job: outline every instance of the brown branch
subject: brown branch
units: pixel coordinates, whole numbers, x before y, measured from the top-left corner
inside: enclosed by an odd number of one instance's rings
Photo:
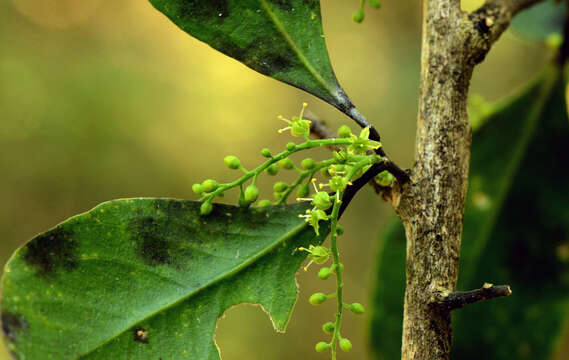
[[[493,299],[509,296],[512,292],[509,285],[502,285],[494,286],[493,284],[485,283],[481,288],[469,291],[463,291],[450,293],[443,292],[439,293],[439,298],[435,300],[434,305],[447,311],[450,311],[464,307],[470,304]]]
[[[454,295],[457,281],[464,209],[469,168],[471,136],[471,128],[466,110],[469,85],[475,65],[482,61],[492,45],[506,29],[514,14],[539,1],[535,0],[490,0],[478,10],[469,14],[460,10],[460,0],[424,0],[424,8],[420,92],[415,159],[415,164],[411,172],[411,183],[401,189],[399,200],[393,201],[405,227],[407,242],[406,287],[404,303],[404,314],[402,348],[402,360],[428,359],[449,360],[452,335],[449,309],[431,306],[441,291]]]

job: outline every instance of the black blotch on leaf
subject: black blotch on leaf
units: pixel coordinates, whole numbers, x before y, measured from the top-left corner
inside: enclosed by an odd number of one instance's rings
[[[150,216],[147,216],[132,222],[129,225],[129,232],[132,232],[131,237],[136,240],[136,249],[139,255],[147,265],[154,266],[165,264],[171,264],[170,250],[171,244],[167,239],[163,222]]]
[[[17,336],[23,331],[29,327],[27,323],[23,317],[19,315],[9,312],[3,312],[1,317],[2,323],[2,329],[5,336],[7,338],[13,343],[17,342]]]
[[[25,248],[23,258],[26,263],[34,268],[39,275],[44,276],[54,276],[59,269],[67,271],[72,271],[78,266],[78,256],[77,252],[78,242],[73,239],[73,233],[61,227],[56,228],[38,236],[31,241]]]
[[[140,328],[136,328],[133,332],[133,339],[136,343],[137,342],[144,344],[149,344],[148,331],[144,329]]]
[[[225,18],[229,16],[229,11],[228,0],[189,0],[181,2],[180,9],[182,16],[192,18],[199,21],[213,20],[220,23],[224,21]]]

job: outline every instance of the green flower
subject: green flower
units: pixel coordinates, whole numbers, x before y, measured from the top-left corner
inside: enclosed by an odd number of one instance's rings
[[[303,103],[301,111],[299,116],[294,116],[291,121],[279,115],[278,119],[285,122],[289,125],[283,129],[279,129],[279,134],[285,131],[290,130],[292,135],[296,137],[307,137],[310,133],[310,129],[311,121],[303,119],[304,111],[308,104]]]
[[[352,154],[366,154],[367,151],[371,150],[375,150],[381,147],[381,143],[373,140],[369,140],[370,127],[363,128],[358,138],[354,136],[352,137],[353,141],[352,144],[348,146],[348,152]]]

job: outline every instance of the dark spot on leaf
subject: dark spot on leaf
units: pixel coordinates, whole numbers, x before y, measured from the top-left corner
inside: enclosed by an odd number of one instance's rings
[[[229,8],[227,0],[188,0],[180,2],[180,11],[182,16],[192,18],[198,21],[203,21],[212,20],[216,22],[223,22],[225,18],[229,16]]]
[[[292,2],[289,0],[270,0],[267,2],[271,3],[276,6],[283,10],[287,11],[291,11],[293,9]]]
[[[144,329],[140,328],[136,328],[133,332],[133,338],[135,342],[139,342],[145,344],[149,344],[148,331]]]
[[[170,264],[171,262],[169,251],[170,249],[170,245],[166,237],[165,230],[162,225],[161,222],[150,216],[144,217],[133,222],[129,226],[129,231],[134,233],[130,236],[136,239],[136,248],[138,253],[147,265],[154,266],[164,264]]]
[[[72,232],[60,227],[54,229],[38,236],[29,243],[25,248],[25,252],[23,256],[24,261],[35,269],[40,276],[54,276],[59,269],[67,271],[72,271],[78,266],[78,256],[77,251],[78,243],[72,238]]]
[[[3,312],[1,317],[2,323],[2,327],[4,334],[10,341],[14,343],[17,341],[17,337],[21,332],[29,327],[27,323],[22,316],[9,312]]]

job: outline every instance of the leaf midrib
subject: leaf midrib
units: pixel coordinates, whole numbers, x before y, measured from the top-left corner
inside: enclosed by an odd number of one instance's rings
[[[273,243],[260,251],[246,261],[235,267],[235,268],[224,273],[198,288],[163,307],[145,316],[134,322],[129,326],[95,346],[90,350],[83,354],[79,355],[78,359],[84,358],[120,336],[133,326],[144,321],[152,318],[161,312],[176,306],[184,301],[214,285],[237,274],[251,265],[275,249],[277,246],[290,239],[307,227],[306,223],[302,223],[278,239]]]
[[[334,85],[331,85],[323,78],[320,75],[301,51],[297,46],[275,14],[270,8],[266,0],[258,0],[265,11],[269,16],[276,28],[281,34],[285,39],[290,47],[304,66],[305,66],[310,73],[317,81],[321,85],[326,89],[333,98],[336,98],[335,93],[336,90]]]

